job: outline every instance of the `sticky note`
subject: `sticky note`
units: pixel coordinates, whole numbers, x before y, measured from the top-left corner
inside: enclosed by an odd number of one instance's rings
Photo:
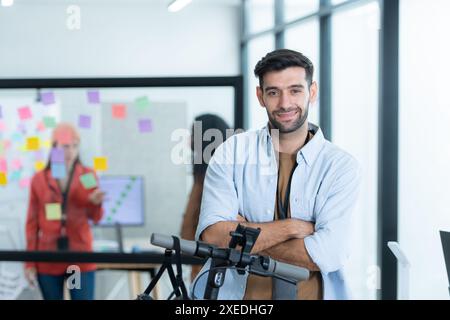
[[[49,220],[61,220],[62,215],[61,204],[59,203],[47,203],[45,206],[46,219]]]
[[[80,176],[80,180],[82,184],[85,189],[89,189],[93,188],[97,186],[97,182],[93,173],[88,173]]]
[[[19,117],[22,120],[27,120],[32,118],[32,114],[30,108],[27,106],[23,106],[25,107],[21,107],[18,109]]]
[[[23,152],[27,152],[28,151],[27,146],[27,144],[23,144],[19,146],[18,150]]]
[[[51,153],[51,163],[64,163],[64,149],[62,148],[52,148]]]
[[[14,142],[18,142],[22,141],[23,135],[21,133],[17,132],[15,132],[11,137]]]
[[[98,171],[106,171],[108,168],[108,161],[106,157],[95,157],[94,160],[94,169]]]
[[[17,129],[17,130],[23,134],[26,134],[27,130],[25,124],[22,122],[18,124]]]
[[[10,175],[10,180],[13,181],[18,181],[20,179],[21,175],[21,171],[12,171],[12,173]]]
[[[65,164],[63,163],[52,163],[51,166],[51,173],[53,178],[58,179],[64,179],[66,176],[66,171]]]
[[[79,118],[78,125],[80,128],[84,128],[88,129],[91,128],[91,117],[88,115],[80,115]]]
[[[5,158],[0,158],[0,172],[4,172],[4,173],[8,171],[7,168],[7,162]]]
[[[28,140],[27,141],[26,143],[28,152],[29,151],[35,151],[39,149],[40,147],[40,142],[38,137],[30,137],[26,139]]]
[[[44,140],[43,143],[43,147],[49,149],[51,146],[51,141],[49,140]]]
[[[121,104],[117,104],[112,106],[112,114],[113,118],[118,119],[122,119],[126,118],[126,105]]]
[[[19,182],[19,187],[23,189],[28,188],[30,185],[30,178],[22,178]]]
[[[11,141],[9,140],[4,140],[4,149],[7,150],[11,147]]]
[[[35,172],[40,171],[44,169],[46,165],[44,161],[36,161],[34,165],[35,171],[37,171]]]
[[[43,122],[46,128],[55,128],[56,126],[56,122],[55,118],[50,116],[47,116],[43,118]]]
[[[152,127],[152,123],[151,119],[140,119],[139,122],[139,131],[142,133],[146,133],[151,132],[153,128]]]
[[[37,151],[35,151],[34,155],[34,159],[37,160],[44,160],[45,158],[44,154],[42,149],[41,149]]]
[[[42,104],[45,105],[50,105],[55,103],[55,99],[54,94],[53,92],[41,92],[40,96]]]
[[[150,106],[150,102],[147,96],[143,96],[135,99],[135,105],[140,111],[144,111],[146,109]]]
[[[6,131],[6,127],[4,122],[2,121],[0,121],[0,132],[2,132]]]
[[[87,94],[88,102],[91,104],[96,104],[100,103],[100,95],[98,91],[90,90],[92,91],[88,91]]]
[[[43,122],[44,121],[40,121],[37,123],[37,127],[36,127],[39,132],[45,131],[46,128]]]
[[[15,170],[21,170],[22,168],[22,160],[20,158],[16,158],[12,160],[11,165],[12,169]]]
[[[0,185],[2,186],[6,186],[8,181],[7,180],[7,174],[3,172],[0,172]]]

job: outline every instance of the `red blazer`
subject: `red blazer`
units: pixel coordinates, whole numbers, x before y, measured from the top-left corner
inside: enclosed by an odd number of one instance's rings
[[[27,250],[33,251],[36,250],[52,251],[57,250],[57,239],[61,234],[61,220],[47,220],[45,210],[45,204],[50,203],[62,203],[63,197],[57,182],[52,176],[50,169],[38,172],[34,175],[31,182],[29,202],[26,225],[26,232]],[[93,173],[98,180],[93,170],[77,163],[74,169],[73,176],[68,196],[66,230],[69,241],[70,251],[92,251],[92,246],[93,238],[88,220],[92,220],[95,224],[101,219],[103,212],[101,205],[94,205],[88,200],[88,196],[94,189],[86,190],[81,183],[80,176],[87,173]],[[42,274],[57,275],[61,275],[65,274],[68,266],[75,264],[79,266],[81,271],[91,271],[96,269],[96,265],[92,263],[57,263],[29,262],[25,264],[27,268],[36,267],[38,272]]]

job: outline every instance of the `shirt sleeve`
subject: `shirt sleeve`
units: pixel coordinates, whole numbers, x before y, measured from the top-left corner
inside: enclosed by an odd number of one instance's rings
[[[27,251],[34,251],[38,249],[37,246],[39,227],[38,222],[38,218],[39,204],[38,197],[36,193],[36,188],[37,180],[36,176],[34,176],[31,183],[29,199],[26,222],[26,247]],[[24,267],[28,268],[35,267],[37,263],[33,262],[26,262]]]
[[[231,137],[218,147],[215,152],[209,163],[205,179],[201,205],[199,221],[196,232],[195,239],[199,240],[201,234],[207,227],[221,221],[227,221],[236,220],[239,208],[237,193],[234,181],[234,153],[235,137]]]
[[[305,246],[314,263],[318,266],[322,273],[326,274],[341,269],[349,255],[349,242],[351,234],[351,215],[357,200],[361,177],[359,164],[352,158],[345,157],[336,164],[339,168],[336,170],[326,197],[316,216],[315,234],[304,238]]]

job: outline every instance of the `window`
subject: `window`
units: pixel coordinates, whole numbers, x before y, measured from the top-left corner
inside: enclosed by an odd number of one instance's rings
[[[247,9],[249,13],[248,18],[248,34],[251,34],[270,29],[274,27],[274,0],[248,0],[247,3]]]
[[[254,68],[258,61],[268,53],[274,49],[274,35],[265,35],[252,40],[248,44],[248,52],[249,54],[247,76],[249,80],[248,83],[248,87],[245,93],[248,95],[248,118],[249,120],[248,125],[249,129],[258,129],[267,124],[267,114],[264,108],[260,106],[259,102],[256,96],[256,87],[259,86],[259,80],[253,75]]]
[[[378,47],[378,27],[376,23],[379,19],[379,9],[377,1],[358,8],[337,13],[332,18],[332,86],[332,120],[333,142],[354,156],[362,167],[362,184],[358,202],[353,213],[352,240],[351,256],[349,264],[350,282],[354,298],[361,299],[375,299],[377,293],[379,270],[377,266],[377,174],[378,124],[378,68],[379,64]]]
[[[399,169],[399,242],[411,264],[410,275],[410,299],[448,299],[448,281],[446,273],[442,248],[439,236],[439,230],[450,231],[450,214],[448,200],[448,193],[450,189],[450,151],[448,139],[450,135],[450,111],[448,103],[448,70],[450,70],[450,43],[445,40],[444,30],[450,30],[450,22],[447,14],[450,9],[450,3],[445,0],[435,0],[431,6],[427,1],[409,0],[400,2],[400,52]]]
[[[317,81],[320,89],[319,68],[319,24],[317,19],[314,19],[287,29],[285,36],[285,44],[286,48],[301,52],[313,62],[315,68],[314,75],[314,80]],[[309,115],[309,121],[315,124],[319,124],[319,103],[310,106]]]
[[[313,13],[319,10],[319,0],[284,0],[285,6],[284,13],[286,22],[292,21],[294,20]]]

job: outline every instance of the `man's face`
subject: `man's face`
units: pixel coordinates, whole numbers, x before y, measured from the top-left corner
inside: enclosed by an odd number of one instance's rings
[[[281,133],[288,133],[296,131],[305,124],[308,116],[309,103],[315,101],[317,96],[317,85],[314,81],[309,87],[306,77],[306,72],[304,68],[300,67],[290,67],[280,71],[274,71],[266,73],[263,78],[263,88],[257,86],[257,97],[262,107],[266,108],[270,124]]]

